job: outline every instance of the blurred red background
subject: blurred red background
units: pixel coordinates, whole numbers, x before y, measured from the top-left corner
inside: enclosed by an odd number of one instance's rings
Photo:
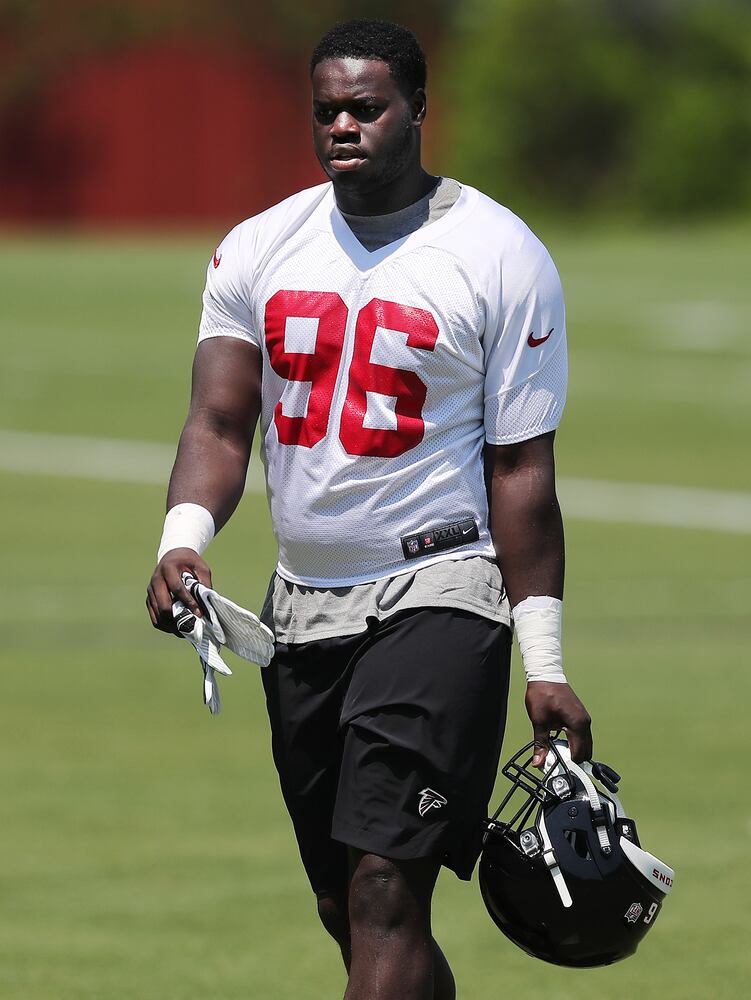
[[[348,0],[319,0],[315,7],[292,0],[276,0],[272,6],[255,0],[124,0],[114,3],[91,0],[0,0],[0,223],[81,226],[155,226],[237,222],[304,187],[326,180],[311,151],[308,57],[320,34],[336,21],[359,13]],[[402,0],[401,5],[384,0],[379,16],[426,22],[420,38],[427,47],[439,32],[443,0]]]
[[[0,119],[0,217],[14,221],[123,223],[180,223],[245,217],[305,186],[325,180],[310,148],[307,67],[299,60],[265,59],[262,53],[201,45],[186,39],[115,53],[92,53],[48,76],[44,84],[15,102]]]

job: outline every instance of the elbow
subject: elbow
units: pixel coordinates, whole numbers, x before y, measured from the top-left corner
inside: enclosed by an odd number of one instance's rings
[[[202,408],[191,409],[183,432],[200,439],[205,443],[231,450],[240,456],[248,457],[252,442],[252,432],[251,428],[244,426],[235,418],[223,412],[202,407]]]

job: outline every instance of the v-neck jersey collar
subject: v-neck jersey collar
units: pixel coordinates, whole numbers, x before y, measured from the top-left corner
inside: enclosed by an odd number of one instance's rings
[[[321,225],[330,227],[335,239],[345,254],[360,271],[369,271],[388,259],[392,259],[425,243],[430,243],[461,221],[474,206],[477,200],[477,190],[464,184],[456,202],[441,218],[412,232],[397,240],[373,251],[367,250],[354,234],[337,206],[332,184],[319,207]]]

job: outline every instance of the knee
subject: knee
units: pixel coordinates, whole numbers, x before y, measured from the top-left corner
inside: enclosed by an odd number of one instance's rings
[[[410,918],[415,900],[397,864],[390,860],[367,854],[360,861],[352,876],[349,894],[349,915],[353,925],[363,924],[385,931],[390,931],[400,927]]]
[[[341,894],[329,894],[318,896],[317,900],[318,914],[325,929],[342,948],[348,944],[350,935],[347,898],[346,893],[342,892]]]

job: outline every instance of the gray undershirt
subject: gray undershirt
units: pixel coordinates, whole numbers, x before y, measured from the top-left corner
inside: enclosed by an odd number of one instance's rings
[[[397,212],[376,216],[360,216],[341,213],[350,228],[359,241],[368,251],[373,252],[422,228],[435,222],[448,212],[458,199],[461,193],[461,184],[452,178],[440,178],[437,184],[428,194],[418,201]]]
[[[497,563],[483,557],[475,556],[442,561],[375,582],[336,588],[313,588],[290,583],[275,573],[272,577],[260,619],[273,630],[278,641],[286,643],[299,643],[356,634],[366,630],[370,621],[383,619],[403,610],[421,607],[447,607],[473,612],[483,617],[509,625],[510,612]],[[379,216],[355,216],[343,213],[343,217],[360,243],[371,253],[436,221],[449,211],[461,195],[461,184],[450,178],[441,178],[433,190],[417,202],[397,212]]]

